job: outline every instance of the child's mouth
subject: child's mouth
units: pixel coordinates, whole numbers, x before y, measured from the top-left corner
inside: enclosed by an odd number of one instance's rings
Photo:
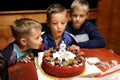
[[[56,32],[60,34],[62,32],[63,31],[58,31]]]

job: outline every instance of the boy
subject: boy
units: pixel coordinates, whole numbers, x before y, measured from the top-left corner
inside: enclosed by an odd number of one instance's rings
[[[11,27],[12,33],[15,39],[15,41],[9,44],[8,47],[7,47],[0,52],[0,54],[1,54],[5,57],[2,59],[5,59],[5,62],[7,66],[10,66],[14,64],[19,61],[22,62],[28,63],[29,62],[34,58],[33,54],[36,55],[36,53],[35,49],[39,49],[39,45],[40,46],[42,41],[41,34],[42,27],[40,23],[32,19],[26,18],[22,18],[20,19],[15,21]],[[4,64],[3,66],[5,66]]]
[[[50,29],[41,36],[43,37],[44,49],[46,50],[52,47],[55,48],[60,45],[61,41],[62,42],[63,40],[66,45],[66,47],[71,45],[75,43],[75,41],[68,33],[64,31],[66,27],[67,21],[67,12],[66,8],[61,5],[56,3],[57,4],[53,4],[48,7],[47,12],[47,24],[49,28]]]
[[[83,0],[74,0],[71,5],[70,12],[71,21],[69,22],[68,22],[66,30],[67,31],[72,34],[74,35],[78,42],[78,46],[82,48],[98,48],[105,47],[105,42],[103,38],[95,26],[96,25],[94,25],[88,21],[87,21],[89,9],[89,5],[87,1]]]

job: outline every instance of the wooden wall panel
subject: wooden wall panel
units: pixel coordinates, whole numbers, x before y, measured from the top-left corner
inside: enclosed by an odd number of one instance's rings
[[[113,4],[112,7],[112,23],[111,21],[112,25],[111,24],[112,28],[111,26],[110,31],[109,34],[110,32],[109,43],[109,48],[113,49],[115,52],[116,53],[120,55],[120,36],[119,38],[120,32],[120,3],[119,5],[120,1],[120,0],[115,0],[111,3]]]
[[[5,27],[7,26],[3,26],[1,27],[0,28],[0,47],[1,49],[5,47],[7,45],[14,40],[13,35],[12,37],[11,31],[9,26]]]
[[[100,0],[100,4],[99,7],[100,13],[99,13],[100,15],[98,21],[98,27],[99,29],[102,33],[106,41],[106,47],[107,49],[111,49],[116,53],[120,55],[120,46],[119,48],[120,44],[120,36],[119,38],[120,30],[120,17],[119,13],[120,15],[120,9],[119,11],[120,7],[120,0]]]
[[[109,29],[111,26],[112,16],[111,18],[112,13],[112,9],[111,11],[112,5],[112,0],[100,0],[99,7],[100,12],[99,13],[100,15],[98,21],[98,27],[102,34],[105,39],[106,43],[106,48],[108,48],[109,42],[110,33],[109,35],[108,32],[109,34]]]

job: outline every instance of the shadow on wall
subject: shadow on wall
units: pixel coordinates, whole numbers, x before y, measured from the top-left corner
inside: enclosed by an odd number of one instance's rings
[[[23,10],[43,10],[47,9],[47,7],[53,3],[59,3],[66,7],[68,9],[69,9],[71,4],[73,0],[0,0],[0,11],[8,11]],[[99,0],[85,0],[88,1],[89,5],[90,3],[90,8],[97,8],[97,5]]]

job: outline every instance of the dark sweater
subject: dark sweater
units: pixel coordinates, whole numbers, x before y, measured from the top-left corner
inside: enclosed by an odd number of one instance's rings
[[[67,31],[75,36],[78,40],[78,46],[80,46],[82,48],[100,48],[105,47],[105,40],[104,39],[98,30],[95,26],[96,25],[94,25],[91,23],[87,21],[85,21],[85,23],[78,29],[74,29],[72,26],[72,22],[68,22],[66,29],[66,31]]]

